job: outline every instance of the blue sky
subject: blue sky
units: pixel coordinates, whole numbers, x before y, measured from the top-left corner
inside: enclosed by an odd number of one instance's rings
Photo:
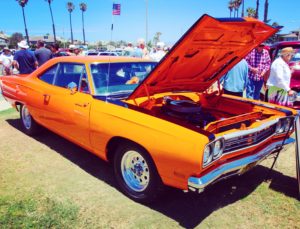
[[[175,43],[181,36],[202,14],[206,13],[214,17],[229,17],[229,11],[227,7],[229,0],[148,0],[148,39],[151,40],[156,32],[162,32],[161,40],[167,43]],[[86,41],[110,40],[110,31],[112,20],[112,0],[72,0],[75,5],[75,9],[72,14],[74,39],[82,39],[82,33],[81,12],[79,9],[79,3],[84,2],[87,4],[88,8],[85,14]],[[113,17],[114,25],[113,40],[122,40],[135,42],[139,38],[145,38],[146,31],[145,24],[146,0],[116,0],[113,2],[121,4],[121,15]],[[285,26],[282,32],[287,33],[292,30],[300,28],[300,16],[299,12],[300,4],[300,0],[288,0],[282,1],[276,0],[269,0],[269,17],[273,23],[275,21]],[[26,19],[29,35],[44,35],[48,33],[52,34],[52,24],[48,4],[45,0],[30,0],[25,8]],[[0,24],[0,29],[9,35],[16,31],[25,34],[21,8],[15,0],[0,0],[1,17]],[[54,0],[52,6],[56,28],[57,35],[70,39],[70,29],[68,12],[66,8],[67,0]],[[256,0],[245,0],[245,8],[250,7],[255,8]],[[263,12],[264,0],[260,0],[259,18],[263,19]]]

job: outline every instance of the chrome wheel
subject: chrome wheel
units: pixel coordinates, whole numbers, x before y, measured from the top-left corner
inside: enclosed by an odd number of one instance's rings
[[[123,178],[128,187],[133,190],[137,192],[141,192],[145,190],[148,186],[149,185],[150,177],[149,167],[144,157],[139,153],[135,151],[131,150],[126,152],[125,152],[122,158],[121,163],[121,170]]]
[[[32,119],[30,114],[26,106],[23,106],[22,109],[22,121],[24,125],[25,128],[29,130],[32,126]]]

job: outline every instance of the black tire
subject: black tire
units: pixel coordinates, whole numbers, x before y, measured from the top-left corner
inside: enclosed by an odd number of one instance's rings
[[[135,201],[142,203],[149,203],[155,201],[161,194],[163,189],[163,185],[153,161],[146,151],[142,148],[132,143],[122,143],[117,149],[114,158],[114,172],[115,178],[120,189],[127,196]]]
[[[35,121],[30,114],[26,106],[27,105],[21,105],[20,108],[20,118],[24,132],[28,135],[33,136],[39,133],[40,131],[40,125],[37,123]]]

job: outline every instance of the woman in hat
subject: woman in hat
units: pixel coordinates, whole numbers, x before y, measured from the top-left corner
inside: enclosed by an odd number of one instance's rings
[[[268,90],[268,101],[279,105],[287,106],[291,106],[293,105],[289,98],[293,96],[295,92],[290,88],[291,71],[288,64],[294,54],[294,50],[290,47],[286,47],[281,50],[280,55],[272,64],[269,78],[267,82]]]

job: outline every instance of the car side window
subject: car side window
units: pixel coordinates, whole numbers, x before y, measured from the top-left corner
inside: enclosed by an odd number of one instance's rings
[[[57,66],[57,64],[53,66],[48,69],[39,76],[39,79],[47,83],[52,84],[53,84],[54,77],[57,71],[58,64]]]
[[[68,85],[71,83],[75,83],[77,87],[79,86],[81,77],[82,74],[84,69],[84,65],[83,64],[71,63],[60,63],[54,82],[54,85],[65,88],[68,88]]]

